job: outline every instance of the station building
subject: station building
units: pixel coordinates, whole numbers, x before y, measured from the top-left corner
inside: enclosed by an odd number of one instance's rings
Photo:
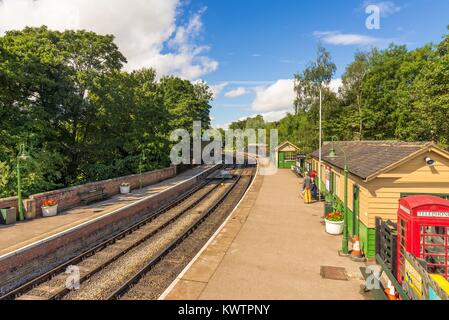
[[[276,162],[279,169],[289,169],[296,164],[296,158],[300,151],[300,148],[288,141],[286,141],[278,146],[275,150],[276,152]]]
[[[429,142],[358,141],[353,142],[325,142],[322,151],[321,183],[317,181],[323,193],[331,196],[336,208],[336,202],[341,206],[344,201],[345,187],[345,163],[348,168],[348,186],[347,190],[348,208],[348,229],[350,236],[359,235],[361,247],[367,258],[375,257],[375,217],[396,222],[399,198],[411,195],[436,195],[449,200],[449,152],[444,150]],[[312,168],[319,174],[319,151],[315,151],[312,155]]]

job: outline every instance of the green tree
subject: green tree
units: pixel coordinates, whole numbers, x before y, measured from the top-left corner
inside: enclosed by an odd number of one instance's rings
[[[47,191],[54,188],[114,177],[137,172],[142,151],[145,150],[147,160],[144,164],[144,171],[169,165],[170,143],[168,139],[169,133],[176,128],[191,129],[193,120],[201,120],[205,129],[210,126],[210,102],[212,94],[205,82],[194,83],[174,77],[165,77],[157,83],[155,71],[149,68],[128,73],[121,70],[126,60],[114,43],[114,37],[110,35],[99,35],[85,30],[60,32],[49,30],[46,26],[38,28],[28,28],[18,31],[9,31],[0,38],[0,179],[1,195],[15,195],[15,170],[17,150],[20,143],[27,142],[30,158],[23,166],[23,177],[25,192]]]
[[[111,74],[106,74],[97,80],[89,95],[90,103],[96,112],[95,117],[96,121],[91,125],[88,134],[89,139],[85,143],[84,150],[87,156],[81,164],[82,181],[99,180],[125,174],[137,173],[142,150],[146,150],[147,161],[144,168],[146,170],[157,168],[168,164],[168,116],[161,97],[157,92],[156,73],[151,69],[144,69],[130,73],[117,71]]]
[[[83,149],[89,129],[93,122],[96,111],[91,106],[88,95],[97,76],[120,69],[126,61],[113,42],[113,36],[102,36],[88,31],[52,31],[45,27],[40,28],[26,28],[21,31],[8,31],[0,41],[2,51],[6,57],[0,65],[0,70],[5,76],[3,80],[6,84],[1,96],[2,114],[9,115],[2,120],[2,127],[7,129],[14,139],[10,141],[10,149],[20,141],[26,141],[34,148],[46,147],[53,152],[61,154],[66,160],[65,171],[59,182],[63,184],[72,184],[78,179],[79,166],[85,153]]]
[[[368,53],[357,52],[354,61],[347,67],[345,73],[342,77],[342,86],[341,90],[342,98],[342,102],[345,107],[345,116],[342,120],[347,120],[347,127],[354,127],[356,123],[358,127],[358,138],[363,141],[363,119],[362,86],[364,78],[368,71],[369,57]]]
[[[395,138],[402,140],[413,141],[419,141],[433,138],[429,131],[429,126],[425,123],[427,116],[422,108],[417,108],[418,100],[425,93],[422,91],[427,89],[421,85],[424,85],[422,75],[428,71],[428,67],[432,68],[431,61],[438,59],[435,53],[434,46],[430,45],[410,51],[401,66],[398,74],[399,83],[396,92],[396,112],[397,120],[395,134]]]
[[[193,121],[202,121],[202,126],[203,130],[210,128],[210,116],[209,116],[211,107],[210,102],[212,98],[212,93],[206,84],[201,82],[193,85],[190,81],[171,76],[166,76],[161,79],[158,89],[163,98],[163,102],[169,113],[170,117],[169,123],[171,128],[176,129],[185,129],[192,133]]]
[[[319,144],[319,116],[320,90],[322,97],[322,105],[323,127],[324,137],[333,135],[328,130],[334,131],[335,127],[332,122],[339,112],[339,102],[335,93],[329,89],[329,85],[336,71],[336,66],[332,61],[331,55],[321,44],[318,48],[316,60],[310,62],[303,72],[295,74],[295,85],[294,89],[296,98],[294,102],[295,108],[295,113],[299,121],[293,121],[287,117],[287,127],[291,125],[295,126],[301,124],[303,128],[294,130],[296,137],[290,137],[290,141],[297,141],[298,145],[303,145],[306,150],[313,150],[317,148]],[[302,136],[302,142],[298,141],[299,135]],[[282,130],[280,130],[280,136],[282,137]]]
[[[449,111],[449,36],[448,34],[438,46],[435,58],[429,60],[415,81],[414,88],[417,96],[414,105],[416,109],[414,113],[416,116],[416,139],[423,140],[432,140],[447,148],[449,147],[449,125],[447,119]]]
[[[402,111],[397,109],[396,90],[400,82],[400,69],[407,56],[407,50],[405,46],[392,45],[384,51],[373,50],[370,55],[369,69],[364,79],[362,86],[362,95],[364,98],[364,137],[370,139],[382,140],[383,139],[394,139],[395,135],[398,118],[398,113]]]

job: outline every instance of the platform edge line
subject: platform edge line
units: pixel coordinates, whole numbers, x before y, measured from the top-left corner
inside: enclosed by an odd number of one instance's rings
[[[259,161],[257,161],[257,168],[255,176],[249,187],[241,199],[236,206],[228,216],[225,220],[207,242],[194,257],[179,274],[175,279],[159,297],[157,300],[164,300],[167,296],[174,288],[177,284],[192,266],[215,239],[229,221],[235,212],[240,206],[244,199],[245,200],[247,195],[251,190],[258,176],[259,172]]]
[[[157,196],[153,194],[137,201],[129,204],[125,206],[91,220],[84,222],[81,224],[60,232],[38,241],[29,244],[23,247],[0,256],[0,262],[34,248],[47,242],[51,241],[76,230],[94,223],[106,217],[117,213],[130,207],[145,201],[151,198]],[[164,190],[158,194],[164,193],[182,184],[192,180],[203,174],[211,169],[216,167],[217,165],[213,167],[209,168],[185,181],[174,185]]]

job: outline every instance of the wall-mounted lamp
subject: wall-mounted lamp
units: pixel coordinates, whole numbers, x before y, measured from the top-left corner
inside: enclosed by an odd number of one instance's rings
[[[435,166],[436,162],[436,161],[431,158],[428,156],[424,159],[427,165],[427,166],[431,167]]]
[[[332,147],[330,150],[328,157],[332,159],[338,158],[337,157],[337,156],[335,148]]]

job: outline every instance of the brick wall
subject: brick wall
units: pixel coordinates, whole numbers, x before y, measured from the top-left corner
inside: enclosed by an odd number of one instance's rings
[[[112,214],[95,221],[90,222],[71,230],[64,234],[45,242],[41,242],[34,247],[1,259],[0,260],[0,295],[5,293],[23,284],[33,278],[47,272],[61,263],[67,261],[124,229],[129,227],[141,220],[165,204],[170,203],[174,198],[191,189],[200,181],[217,169],[217,166],[204,172],[195,178],[188,180],[162,192],[117,210]]]
[[[41,206],[44,201],[51,200],[57,201],[59,211],[65,210],[76,206],[80,204],[80,200],[79,193],[86,192],[101,187],[105,188],[104,192],[111,196],[120,193],[120,185],[125,182],[130,183],[132,189],[139,188],[140,184],[140,175],[136,174],[87,184],[63,189],[61,189],[33,195],[28,199],[24,199],[24,207],[27,213],[31,213],[37,217],[41,217]],[[144,187],[176,176],[176,166],[172,166],[168,168],[142,173],[142,183]],[[0,208],[17,207],[17,197],[8,198],[0,199]]]
[[[0,199],[0,208],[2,209],[6,208],[15,207],[17,208],[18,204],[18,198],[16,197],[10,197],[8,198],[4,198]]]

